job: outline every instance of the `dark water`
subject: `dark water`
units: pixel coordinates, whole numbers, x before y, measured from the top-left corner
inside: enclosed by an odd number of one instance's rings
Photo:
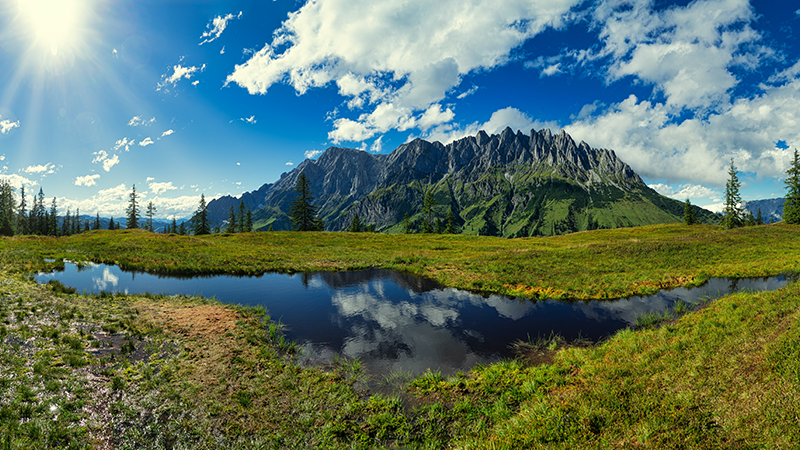
[[[669,308],[679,299],[692,304],[707,296],[713,298],[744,289],[759,291],[779,289],[789,282],[782,277],[731,280],[713,279],[701,287],[666,290],[654,295],[607,301],[565,302],[551,300],[535,302],[513,299],[497,295],[485,296],[441,286],[432,281],[398,272],[376,269],[363,271],[306,273],[293,275],[268,274],[258,277],[219,276],[188,278],[172,278],[141,273],[125,272],[115,266],[91,265],[81,269],[68,262],[64,271],[38,274],[36,278],[41,284],[53,279],[82,291],[97,293],[104,291],[134,293],[198,294],[224,302],[265,307],[273,319],[286,323],[286,337],[302,345],[304,357],[320,361],[332,358],[334,354],[360,359],[369,373],[409,372],[416,374],[429,368],[441,370],[444,374],[468,370],[478,363],[487,363],[512,355],[508,345],[515,341],[558,333],[568,340],[580,337],[597,340],[634,324],[637,316],[650,312],[660,313]]]

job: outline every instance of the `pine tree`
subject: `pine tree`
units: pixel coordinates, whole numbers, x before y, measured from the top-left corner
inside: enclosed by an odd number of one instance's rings
[[[800,224],[800,160],[797,149],[795,149],[792,161],[789,168],[786,172],[787,176],[784,182],[787,189],[786,199],[784,203],[784,208],[783,219],[786,224]]]
[[[71,223],[71,232],[74,236],[75,235],[79,234],[81,231],[81,221],[79,211],[79,207],[77,210],[76,208],[76,213]]]
[[[116,229],[113,217],[111,217],[109,222],[108,229],[113,231],[114,230]]]
[[[71,235],[70,217],[70,213],[69,209],[68,209],[64,217],[62,222],[61,233],[62,236],[67,236]]]
[[[154,233],[153,218],[157,211],[157,207],[149,200],[146,211],[146,214],[148,218],[147,223],[147,230]]]
[[[246,219],[245,206],[242,198],[240,202],[238,210],[239,214],[238,217],[238,229],[237,231],[242,233],[246,232]]]
[[[178,229],[178,234],[181,235],[186,235],[187,233],[187,231],[186,226],[184,221],[182,221]]]
[[[45,196],[41,187],[35,200],[37,211],[36,220],[37,224],[37,228],[36,233],[42,235],[46,235],[47,231],[48,225],[45,219],[45,213],[44,200]]]
[[[14,236],[14,221],[15,223],[14,207],[13,188],[7,180],[3,179],[0,182],[0,236]]]
[[[411,225],[410,224],[410,217],[408,212],[406,212],[403,219],[402,224],[402,229],[404,234],[409,234],[410,232]]]
[[[274,225],[270,224],[268,230],[269,232],[273,232],[274,231],[273,226]]]
[[[746,227],[747,226],[755,226],[756,224],[756,220],[751,210],[748,210],[748,212],[744,219]]]
[[[347,231],[349,232],[353,232],[357,233],[362,231],[362,224],[358,215],[359,214],[355,214],[351,222],[351,224]]]
[[[250,208],[248,207],[247,209],[245,223],[245,231],[248,232],[252,232],[253,230],[252,214]]]
[[[129,204],[126,210],[126,229],[135,229],[139,228],[140,213],[138,203],[138,197],[136,191],[135,185],[134,183],[130,196]]]
[[[56,197],[53,197],[50,212],[48,218],[47,235],[54,236],[58,236],[57,211],[57,206]]]
[[[435,200],[432,194],[432,190],[433,189],[429,188],[426,193],[424,197],[423,203],[422,214],[427,218],[423,222],[423,233],[431,233],[434,231],[433,214],[433,208],[435,205]]]
[[[722,225],[725,229],[730,229],[742,226],[743,222],[743,212],[740,206],[741,201],[741,196],[739,191],[741,184],[738,179],[737,170],[732,157],[729,172],[729,179],[726,184],[725,195],[725,203],[724,205]]]
[[[295,231],[322,231],[324,224],[318,216],[317,208],[313,203],[314,197],[311,191],[309,182],[304,173],[300,173],[295,189],[297,193],[296,199],[292,202],[290,212],[290,220]]]
[[[210,234],[210,225],[208,219],[207,205],[204,198],[204,194],[201,194],[201,197],[199,205],[192,219],[193,225],[193,229],[194,235],[203,235]]]
[[[444,225],[442,221],[439,217],[437,217],[435,223],[436,221],[435,232],[438,234],[442,234],[444,231]]]
[[[29,234],[28,222],[26,197],[24,185],[22,185],[20,189],[20,195],[21,199],[17,209],[17,233],[25,235]]]
[[[448,210],[446,221],[446,228],[445,232],[448,234],[456,234],[456,230],[452,212],[451,210]]]
[[[757,212],[756,221],[756,225],[764,225],[764,222],[762,212],[760,208],[759,208]]]
[[[228,224],[226,228],[226,232],[229,233],[236,233],[237,231],[237,220],[235,210],[233,204],[232,206],[231,204],[229,213]]]
[[[177,224],[176,219],[177,218],[173,217],[171,225],[170,230],[171,233],[178,234],[178,228]]]
[[[694,210],[691,204],[689,199],[687,198],[685,203],[684,210],[684,223],[687,225],[692,225],[696,224],[696,218]]]
[[[100,230],[101,225],[100,222],[99,211],[96,213],[96,217],[93,226],[92,230]]]

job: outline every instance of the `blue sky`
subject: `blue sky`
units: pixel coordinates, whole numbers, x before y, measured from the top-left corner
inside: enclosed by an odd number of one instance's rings
[[[47,198],[58,197],[59,210],[122,217],[131,187],[158,207],[158,217],[187,217],[197,206],[201,192],[208,198],[254,190],[331,146],[346,146],[384,154],[415,137],[448,142],[483,130],[561,128],[594,147],[611,148],[655,189],[668,196],[712,207],[720,203],[731,157],[736,161],[745,200],[783,196],[782,179],[794,148],[800,145],[800,3],[730,0],[683,2],[600,0],[503,0],[378,1],[374,0],[262,1],[160,0],[0,0],[0,175],[32,194],[42,187]]]

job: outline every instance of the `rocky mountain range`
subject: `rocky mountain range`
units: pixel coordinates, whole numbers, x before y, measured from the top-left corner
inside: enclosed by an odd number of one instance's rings
[[[300,173],[306,173],[327,231],[345,230],[357,213],[362,222],[374,224],[378,231],[399,232],[404,226],[417,231],[426,218],[421,213],[425,194],[430,190],[435,200],[434,216],[442,222],[450,214],[462,233],[514,237],[551,235],[597,228],[611,228],[680,221],[683,215],[683,203],[663,196],[646,186],[640,177],[611,150],[592,148],[584,142],[577,143],[564,131],[553,135],[549,129],[532,130],[529,135],[506,128],[502,133],[491,136],[483,132],[446,144],[416,139],[400,146],[389,154],[371,154],[357,149],[330,147],[317,160],[306,160],[275,182],[236,198],[228,196],[211,201],[207,208],[213,224],[226,221],[231,204],[237,208],[241,200],[252,210],[255,226],[263,229],[288,230],[291,226],[287,214],[295,197],[295,187]],[[715,223],[718,218],[711,212],[695,206],[695,214],[701,222]]]

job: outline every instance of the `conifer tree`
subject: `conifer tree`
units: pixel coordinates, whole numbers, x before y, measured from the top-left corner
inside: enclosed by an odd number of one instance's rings
[[[100,222],[99,211],[96,213],[96,217],[94,223],[93,230],[99,230],[101,226]]]
[[[237,233],[237,219],[234,207],[232,204],[230,207],[228,222],[226,229],[226,233]]]
[[[30,234],[28,226],[28,218],[26,198],[24,185],[22,185],[20,189],[20,195],[21,199],[17,209],[17,233],[24,235]]]
[[[274,231],[273,226],[274,225],[270,224],[268,230],[269,232],[273,232]]]
[[[787,176],[784,182],[787,189],[786,199],[784,203],[784,208],[783,219],[786,224],[800,224],[800,160],[797,149],[795,149],[792,161],[789,168],[786,172]]]
[[[149,200],[146,211],[146,214],[148,218],[147,223],[147,230],[154,233],[153,218],[157,211],[157,207]]]
[[[448,210],[447,217],[446,219],[447,223],[445,232],[448,234],[455,234],[456,230],[454,221],[452,213],[452,210]]]
[[[187,233],[187,231],[186,226],[184,221],[182,221],[178,229],[178,234],[181,235],[186,235]]]
[[[68,209],[63,219],[62,223],[61,232],[62,236],[67,236],[71,235],[70,213],[69,209]]]
[[[193,229],[194,235],[203,235],[210,234],[210,225],[208,219],[207,205],[204,198],[204,194],[201,194],[201,197],[199,205],[192,219],[193,225]]]
[[[764,222],[761,209],[759,208],[757,212],[756,221],[756,225],[764,225]]]
[[[246,209],[242,198],[240,202],[238,210],[239,214],[238,215],[238,231],[242,233],[246,232],[246,213],[245,211]]]
[[[136,191],[135,184],[132,186],[132,190],[130,196],[129,204],[126,210],[126,229],[135,229],[139,228],[140,213],[138,203],[138,197]]]
[[[691,204],[689,199],[687,198],[685,203],[684,210],[684,223],[687,225],[692,225],[696,224],[696,218],[694,210]]]
[[[298,194],[291,205],[290,214],[290,220],[295,231],[322,231],[324,228],[324,224],[318,216],[317,208],[313,203],[314,197],[311,191],[308,179],[304,173],[300,173],[295,189]]]
[[[45,219],[46,212],[44,205],[44,195],[43,190],[40,186],[40,189],[36,199],[35,200],[37,210],[36,221],[37,224],[36,233],[42,235],[47,235],[47,227],[48,225]],[[33,233],[33,230],[30,231]]]
[[[247,209],[245,223],[245,231],[248,232],[252,232],[253,230],[252,214],[250,208],[248,207]]]
[[[171,226],[170,231],[171,233],[178,234],[178,228],[177,224],[176,219],[177,218],[173,217]]]
[[[48,227],[47,225],[48,232],[45,234],[52,236],[58,236],[57,211],[57,206],[56,197],[53,197],[50,212],[48,218]]]
[[[403,219],[402,224],[402,229],[404,234],[409,234],[410,232],[411,225],[410,224],[410,217],[408,212],[406,212]]]
[[[0,236],[14,236],[14,221],[15,223],[14,207],[13,188],[7,180],[3,179],[0,182]]]
[[[748,212],[744,219],[746,227],[747,226],[755,226],[756,224],[756,219],[753,215],[752,211],[748,209]]]
[[[423,233],[431,233],[434,231],[433,214],[433,208],[435,205],[435,200],[432,194],[432,189],[429,187],[424,197],[423,204],[422,213],[425,218],[423,221]]]
[[[743,212],[740,206],[741,201],[741,196],[739,191],[741,184],[738,179],[737,170],[732,157],[729,172],[729,179],[726,184],[725,197],[722,225],[725,229],[730,229],[742,226],[743,222]]]
[[[80,233],[81,229],[81,221],[79,211],[79,207],[77,210],[76,208],[76,213],[71,223],[71,234],[76,235]]]
[[[358,215],[359,214],[355,214],[347,231],[349,232],[353,232],[357,233],[362,231],[362,224]]]
[[[108,229],[113,231],[114,229],[115,231],[115,225],[113,217],[111,217],[109,222]]]

